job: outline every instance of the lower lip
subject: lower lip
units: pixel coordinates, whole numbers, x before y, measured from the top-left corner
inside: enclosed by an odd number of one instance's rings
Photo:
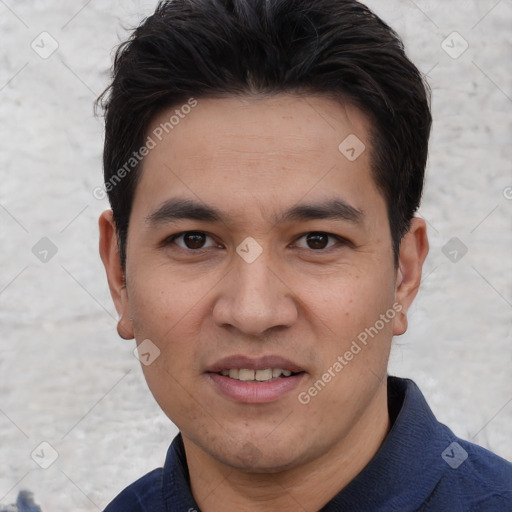
[[[276,401],[297,387],[306,374],[302,373],[287,377],[279,378],[275,380],[266,382],[243,381],[234,379],[214,373],[207,374],[217,389],[224,395],[238,402],[251,403],[266,403]]]

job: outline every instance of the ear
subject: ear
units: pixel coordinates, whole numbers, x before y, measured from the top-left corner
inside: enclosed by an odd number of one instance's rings
[[[99,219],[99,226],[100,234],[99,249],[100,255],[106,271],[109,287],[119,318],[117,330],[119,335],[124,339],[133,339],[134,335],[133,326],[130,319],[129,304],[125,280],[124,272],[122,268],[118,247],[117,235],[112,210],[106,210],[101,215]]]
[[[401,241],[396,283],[395,300],[402,308],[395,318],[393,333],[395,335],[400,335],[406,332],[408,326],[407,317],[407,313],[418,291],[421,280],[423,264],[428,253],[429,247],[427,235],[426,224],[423,219],[415,217],[411,222],[411,226],[409,230]]]

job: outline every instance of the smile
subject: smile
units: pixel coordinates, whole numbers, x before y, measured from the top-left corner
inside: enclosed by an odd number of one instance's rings
[[[243,381],[266,382],[271,381],[274,379],[281,378],[281,376],[290,377],[293,373],[292,371],[280,368],[270,368],[254,370],[252,369],[240,369],[225,369],[218,373],[221,375],[233,379]]]

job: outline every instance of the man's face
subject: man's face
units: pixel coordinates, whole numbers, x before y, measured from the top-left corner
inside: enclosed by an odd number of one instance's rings
[[[150,389],[164,412],[180,429],[185,439],[218,461],[240,468],[258,471],[276,471],[312,461],[351,436],[369,418],[385,394],[387,362],[393,333],[397,331],[396,278],[386,204],[370,173],[369,121],[358,109],[325,98],[279,95],[263,99],[199,99],[197,105],[147,155],[136,191],[129,226],[127,249],[126,286],[117,302],[126,330],[132,329],[138,343],[149,340],[160,349],[160,355],[143,369]],[[147,134],[171,117],[176,106],[155,119]],[[355,160],[362,148],[355,136],[367,146]],[[279,368],[294,372],[285,377]],[[268,381],[272,367],[277,376]],[[206,215],[211,208],[219,215]]]

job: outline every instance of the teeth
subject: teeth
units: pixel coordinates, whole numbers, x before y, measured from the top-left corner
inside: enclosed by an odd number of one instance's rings
[[[243,369],[226,369],[219,372],[224,376],[228,376],[233,379],[244,381],[256,381],[263,382],[278,378],[282,375],[288,377],[293,373],[289,370],[277,368],[267,368],[259,370]]]
[[[269,380],[273,377],[273,373],[272,369],[266,369],[262,370],[257,370],[255,373],[255,379],[258,381],[265,381]]]
[[[255,375],[255,371],[254,370],[246,369],[240,369],[239,372],[239,380],[245,381],[254,380]]]

